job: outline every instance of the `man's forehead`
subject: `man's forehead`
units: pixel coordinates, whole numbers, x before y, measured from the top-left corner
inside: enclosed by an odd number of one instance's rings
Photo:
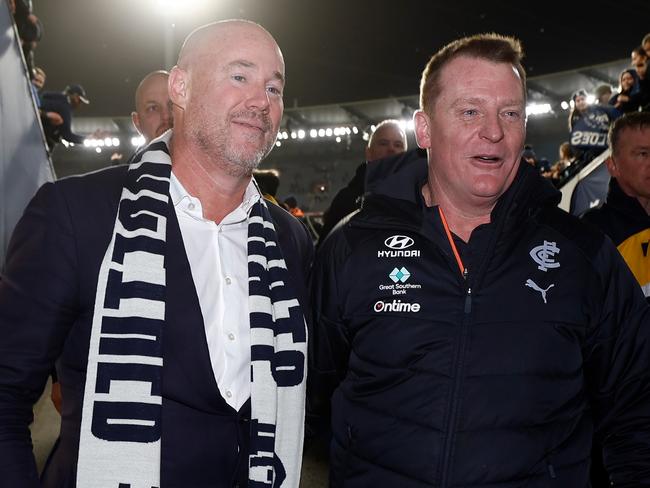
[[[219,58],[223,62],[227,63],[238,57],[237,53],[250,51],[257,52],[263,50],[272,51],[281,63],[284,71],[284,62],[279,47],[271,35],[259,25],[253,23],[240,21],[232,21],[212,25],[202,31],[192,35],[183,46],[179,60],[179,66],[184,67],[185,64],[195,62],[205,57]]]
[[[167,89],[168,75],[156,74],[148,77],[141,83],[136,92],[136,104],[142,104],[157,98],[162,93],[167,94]]]

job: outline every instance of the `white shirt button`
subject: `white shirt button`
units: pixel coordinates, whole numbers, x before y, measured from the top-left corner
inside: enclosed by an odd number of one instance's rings
[[[235,339],[235,335],[233,333],[229,333],[228,335],[228,339],[232,341],[236,340]]]
[[[232,396],[232,392],[229,390],[228,389],[225,393],[227,398],[231,398]]]
[[[188,204],[188,209],[190,210],[194,210],[195,208],[195,204],[191,203]]]
[[[230,277],[226,277],[225,279],[225,283],[228,285],[230,285],[232,283],[232,279]]]

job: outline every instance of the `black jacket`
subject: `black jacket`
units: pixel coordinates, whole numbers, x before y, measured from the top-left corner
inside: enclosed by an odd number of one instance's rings
[[[364,191],[364,184],[366,173],[367,162],[363,161],[357,168],[354,176],[346,186],[338,192],[332,201],[329,208],[323,213],[323,227],[319,236],[319,245],[326,237],[341,220],[351,213],[359,209]]]
[[[368,173],[368,195],[360,212],[326,239],[316,259],[313,287],[314,327],[311,336],[311,405],[318,405],[335,389],[332,399],[331,485],[335,487],[556,487],[573,488],[588,486],[589,453],[594,433],[605,442],[605,461],[617,486],[650,487],[650,310],[626,265],[608,240],[556,207],[559,194],[530,167],[522,163],[514,183],[494,207],[490,224],[477,227],[466,245],[456,240],[469,273],[464,280],[444,234],[436,207],[426,208],[420,192],[426,180],[426,163],[411,152]]]
[[[43,185],[30,203],[15,230],[9,246],[6,268],[0,280],[0,455],[0,488],[71,488],[75,486],[77,457],[89,345],[100,265],[111,238],[117,209],[127,173],[127,166],[118,166],[79,177],[71,177]],[[238,412],[231,408],[221,396],[213,374],[201,311],[176,214],[170,201],[169,207],[165,264],[167,276],[163,357],[161,471],[161,488],[199,488],[233,486],[232,479],[247,478],[249,421],[245,406]],[[28,427],[32,420],[32,408],[42,392],[56,359],[63,396],[62,422],[60,438],[39,484]],[[268,205],[292,284],[303,309],[307,310],[306,278],[313,251],[310,235],[298,221],[280,207]]]
[[[646,297],[650,302],[650,218],[637,199],[626,195],[620,187],[616,179],[612,178],[609,185],[609,190],[606,202],[599,208],[590,210],[582,217],[587,221],[596,226],[611,238],[642,287]]]

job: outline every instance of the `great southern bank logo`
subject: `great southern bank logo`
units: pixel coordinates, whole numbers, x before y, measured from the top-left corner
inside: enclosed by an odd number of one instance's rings
[[[395,283],[402,282],[400,283],[405,283],[409,278],[411,276],[408,270],[404,267],[400,268],[402,269],[394,268],[389,275],[389,278]]]
[[[400,312],[415,313],[419,312],[421,307],[419,303],[409,303],[401,302],[401,300],[394,300],[386,302],[380,300],[375,303],[373,307],[373,310],[378,313],[387,312]]]
[[[395,235],[388,238],[384,241],[384,245],[390,250],[379,250],[376,256],[380,258],[385,257],[420,257],[420,251],[418,250],[408,249],[415,244],[415,241],[410,237],[402,235]]]

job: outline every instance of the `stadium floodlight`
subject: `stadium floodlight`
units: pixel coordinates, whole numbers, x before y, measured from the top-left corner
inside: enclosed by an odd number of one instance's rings
[[[320,137],[324,137],[325,135],[325,129],[322,128],[318,130],[318,136]]]
[[[304,139],[306,135],[305,131],[303,129],[299,129],[297,134],[299,139]]]
[[[588,105],[594,104],[596,100],[596,97],[593,95],[588,95],[586,99]]]
[[[567,110],[570,107],[568,102],[566,101],[562,101],[561,103],[561,107],[563,110]]]
[[[87,148],[91,146],[91,142],[90,139],[86,138],[87,139],[84,139],[83,143],[84,147],[88,147]]]
[[[207,0],[154,0],[154,10],[166,16],[176,16],[189,14],[204,6],[207,2]]]
[[[312,138],[316,138],[318,135],[318,131],[315,129],[311,129],[309,133],[310,137]]]
[[[341,142],[341,137],[339,136],[336,137],[336,142],[339,143]]]
[[[113,146],[118,147],[120,146],[120,141],[117,137],[113,137],[112,140]]]
[[[137,147],[138,147],[144,144],[145,141],[143,136],[137,136],[131,138],[131,142],[132,146]]]
[[[537,103],[530,103],[526,108],[526,115],[540,115],[550,113],[552,112],[552,106],[548,103],[539,104]]]

